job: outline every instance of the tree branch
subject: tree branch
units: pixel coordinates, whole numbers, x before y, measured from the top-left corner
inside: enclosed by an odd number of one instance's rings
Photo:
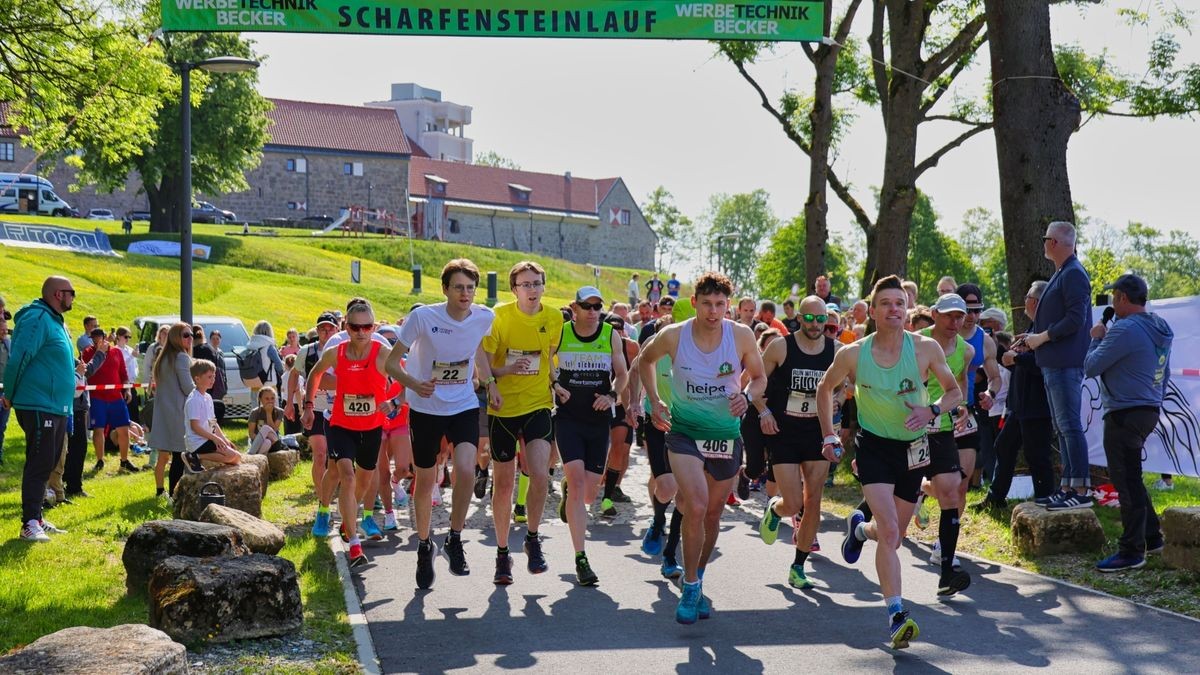
[[[963,117],[952,115],[930,115],[922,118],[922,121],[948,121],[973,126],[990,124],[991,122],[976,120],[971,120]]]
[[[920,111],[922,115],[927,114],[937,103],[948,90],[949,86],[941,87],[936,85],[928,98],[922,105]],[[955,64],[949,75],[949,82],[953,82],[969,65],[969,59],[958,59]],[[987,40],[986,32],[981,35],[979,39],[973,42],[969,53],[973,55]]]
[[[890,103],[889,94],[889,78],[887,70],[883,42],[885,27],[885,6],[882,0],[874,0],[872,23],[872,30],[868,40],[872,62],[875,85],[879,100],[879,106],[886,133],[888,124]]]
[[[986,16],[981,13],[973,18],[966,24],[949,44],[926,61],[922,74],[922,78],[931,82],[940,77],[963,57],[978,49],[975,39],[986,25]]]
[[[917,164],[915,168],[914,179],[921,176],[925,171],[932,168],[937,165],[941,158],[950,151],[960,146],[975,135],[991,129],[994,123],[988,123],[980,124],[966,131],[940,148],[924,160]]]

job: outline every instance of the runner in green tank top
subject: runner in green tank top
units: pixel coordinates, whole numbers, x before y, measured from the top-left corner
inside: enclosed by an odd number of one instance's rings
[[[911,518],[924,467],[930,462],[924,429],[936,415],[962,401],[961,392],[938,344],[929,338],[904,332],[907,298],[899,278],[893,275],[879,280],[873,290],[870,309],[878,331],[839,350],[817,389],[817,403],[825,457],[831,461],[841,460],[842,447],[833,425],[834,390],[848,378],[854,386],[861,429],[857,441],[857,466],[865,498],[875,517],[866,525],[861,511],[855,510],[848,520],[848,532],[841,551],[847,563],[856,563],[866,539],[876,540],[875,562],[890,626],[890,645],[902,649],[920,634],[916,624],[903,609],[900,565],[896,550],[900,543],[900,524]],[[938,400],[930,404],[924,382],[933,376],[946,392]]]

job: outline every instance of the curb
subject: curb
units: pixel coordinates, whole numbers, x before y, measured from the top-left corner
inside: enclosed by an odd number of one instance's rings
[[[327,538],[327,544],[334,556],[339,578],[342,585],[348,618],[356,645],[357,659],[365,675],[380,675],[382,671],[369,628],[354,586],[347,559],[347,551],[339,536],[334,535]]]

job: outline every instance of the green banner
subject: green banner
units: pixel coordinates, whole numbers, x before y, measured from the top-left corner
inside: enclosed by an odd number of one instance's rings
[[[673,2],[662,0],[162,0],[162,28],[169,32],[213,32],[217,31],[421,35],[448,36],[791,41],[819,41],[828,31],[829,0],[752,0],[744,2]]]

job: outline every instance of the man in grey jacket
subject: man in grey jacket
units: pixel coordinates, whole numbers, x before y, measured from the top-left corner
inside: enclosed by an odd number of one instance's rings
[[[1117,320],[1109,330],[1104,323],[1094,325],[1084,367],[1086,376],[1100,378],[1104,418],[1103,442],[1110,475],[1119,495],[1123,531],[1117,553],[1099,562],[1096,568],[1102,572],[1115,572],[1143,567],[1146,552],[1160,551],[1164,546],[1160,525],[1142,479],[1142,454],[1145,440],[1158,424],[1163,396],[1169,377],[1169,362],[1173,333],[1166,321],[1145,309],[1148,292],[1145,280],[1133,274],[1126,274],[1105,288],[1112,290],[1112,305]]]

